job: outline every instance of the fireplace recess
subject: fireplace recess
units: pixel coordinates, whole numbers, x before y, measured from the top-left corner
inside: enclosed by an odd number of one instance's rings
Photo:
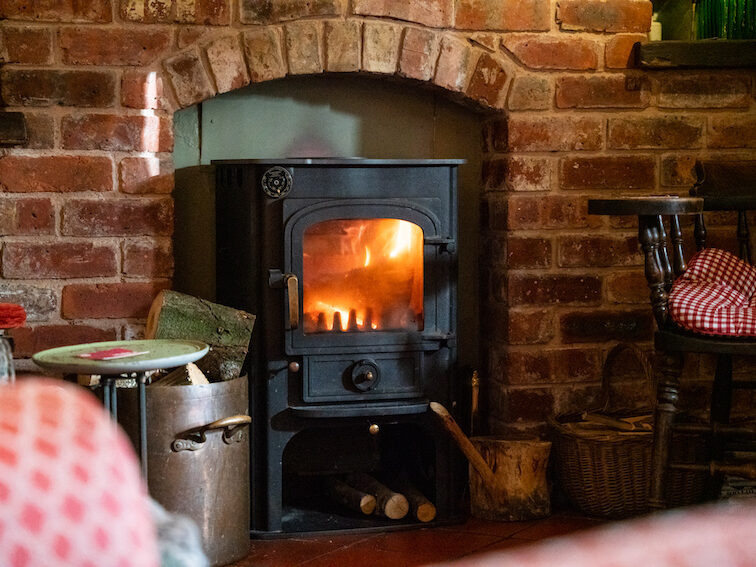
[[[457,167],[464,160],[397,160],[316,158],[267,160],[216,160],[216,300],[258,315],[249,355],[251,430],[252,533],[263,537],[295,532],[389,529],[419,523],[409,516],[399,521],[349,512],[322,498],[325,476],[367,471],[389,485],[394,477],[408,478],[437,506],[436,523],[455,519],[460,509],[464,469],[448,438],[438,429],[428,411],[428,400],[454,407],[456,380]]]

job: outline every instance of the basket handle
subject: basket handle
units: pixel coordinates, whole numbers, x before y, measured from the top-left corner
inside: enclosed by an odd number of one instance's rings
[[[634,343],[622,342],[614,346],[607,354],[602,370],[602,395],[601,400],[602,402],[600,411],[605,413],[619,409],[611,406],[611,393],[610,389],[612,379],[610,370],[615,359],[620,355],[626,352],[631,353],[639,363],[645,378],[645,383],[648,389],[647,393],[649,397],[649,408],[653,406],[654,402],[654,375],[653,368],[648,356]]]

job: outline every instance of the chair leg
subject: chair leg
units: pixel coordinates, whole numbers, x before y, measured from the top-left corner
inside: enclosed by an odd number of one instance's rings
[[[712,427],[712,433],[708,440],[708,456],[710,462],[721,462],[724,458],[725,452],[724,435],[715,433],[718,425],[729,425],[732,401],[732,355],[722,354],[717,357],[717,362],[711,395],[711,402],[710,423]],[[709,478],[706,488],[706,493],[709,498],[713,499],[718,496],[723,479],[721,474],[716,474]]]
[[[677,409],[676,405],[678,400],[679,385],[683,364],[683,356],[679,353],[662,353],[662,359],[657,394],[657,405],[655,411],[654,438],[652,460],[651,483],[649,497],[649,508],[654,509],[661,509],[665,507],[665,481],[672,435],[672,426]]]

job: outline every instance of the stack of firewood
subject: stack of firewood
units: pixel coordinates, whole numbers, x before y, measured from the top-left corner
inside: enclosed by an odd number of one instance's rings
[[[416,520],[423,522],[430,522],[436,517],[436,508],[422,493],[405,479],[401,479],[394,483],[395,491],[366,473],[353,473],[343,476],[325,476],[326,492],[333,501],[351,510],[367,515],[375,514],[394,520],[402,519],[410,512]]]

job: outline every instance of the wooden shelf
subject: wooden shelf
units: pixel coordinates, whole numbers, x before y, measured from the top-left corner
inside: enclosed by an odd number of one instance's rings
[[[638,64],[641,68],[650,69],[689,68],[739,68],[756,67],[756,39],[734,40],[712,39],[714,40],[682,41],[669,40],[645,43],[640,44],[638,51]]]

